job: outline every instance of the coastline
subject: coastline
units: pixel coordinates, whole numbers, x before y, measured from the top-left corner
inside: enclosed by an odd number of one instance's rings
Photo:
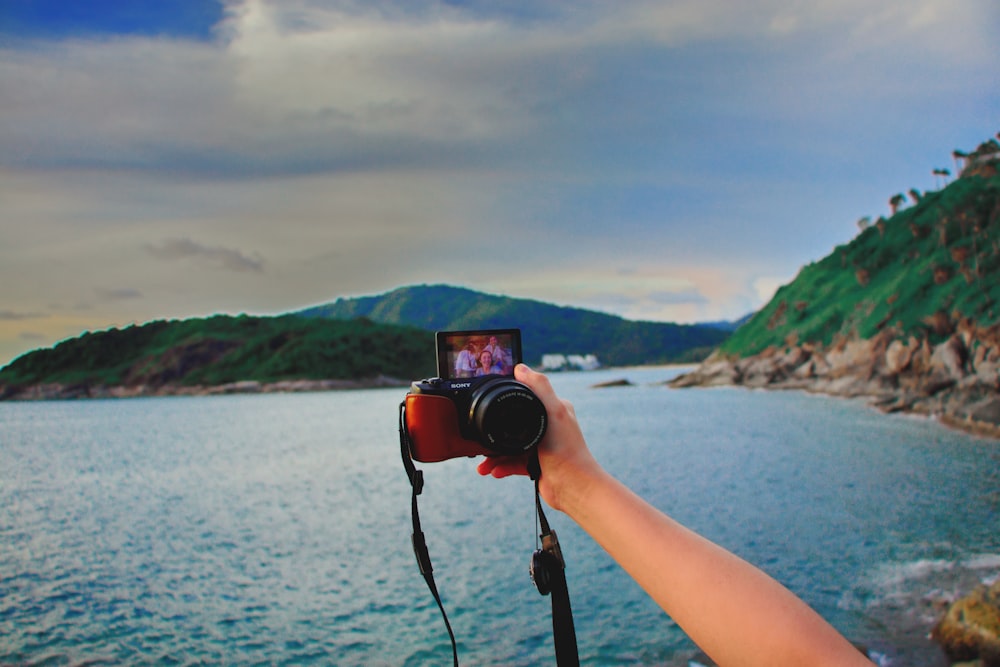
[[[886,413],[903,412],[927,416],[953,428],[981,436],[1000,440],[1000,327],[980,328],[968,322],[961,322],[943,342],[935,346],[924,339],[896,337],[888,330],[870,339],[841,339],[826,347],[808,343],[788,345],[784,348],[771,347],[756,355],[740,358],[715,352],[694,370],[667,382],[673,388],[724,386],[802,391],[851,398],[866,398],[875,407]]]
[[[410,381],[383,375],[352,380],[338,379],[310,380],[305,379],[268,382],[249,380],[208,386],[171,384],[153,385],[144,384],[132,385],[105,385],[50,383],[22,386],[0,386],[0,401],[29,401],[128,398],[178,396],[201,396],[237,394],[294,393],[398,387],[409,387]]]

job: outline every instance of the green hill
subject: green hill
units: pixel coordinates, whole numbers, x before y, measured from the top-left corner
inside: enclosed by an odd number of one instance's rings
[[[700,360],[728,336],[728,332],[710,326],[631,321],[615,316],[577,308],[563,307],[533,300],[492,295],[447,285],[402,287],[383,295],[339,300],[296,313],[305,317],[345,319],[365,316],[375,322],[413,326],[429,330],[456,330],[517,327],[521,329],[525,362],[538,366],[544,353],[595,354],[603,365],[619,366]]]
[[[86,394],[88,388],[114,386],[160,388],[170,386],[215,386],[247,381],[268,382],[309,379],[322,380],[334,379],[355,380],[390,375],[407,380],[432,375],[435,368],[432,333],[413,328],[376,324],[363,319],[349,321],[317,320],[291,316],[273,317],[217,316],[209,318],[151,322],[146,325],[88,333],[50,348],[27,353],[0,370],[0,397],[10,397],[33,385],[53,384],[84,389],[70,394]]]
[[[756,354],[769,347],[808,342],[828,346],[838,338],[870,338],[885,330],[897,337],[915,336],[938,342],[952,332],[956,321],[965,317],[984,327],[998,323],[1000,293],[1000,182],[994,157],[1000,154],[1000,145],[991,139],[966,159],[970,162],[960,177],[939,191],[921,194],[911,190],[912,205],[885,219],[859,221],[864,228],[853,241],[834,250],[827,258],[803,268],[793,282],[781,288],[769,303],[720,347],[722,353],[743,357]]]
[[[715,328],[634,322],[608,315],[525,300],[487,295],[456,287],[403,287],[384,296],[345,300],[300,313],[277,317],[225,316],[166,321],[93,332],[21,356],[0,370],[0,398],[53,397],[182,393],[187,389],[227,386],[236,383],[266,383],[337,380],[363,382],[393,377],[398,384],[435,374],[434,329],[522,327],[526,362],[538,364],[544,352],[595,353],[606,364],[653,363],[704,356],[728,334]]]
[[[910,192],[912,205],[885,219],[859,221],[860,235],[824,259],[803,268],[793,282],[780,289],[772,300],[695,370],[670,380],[673,387],[733,385],[764,388],[796,389],[849,397],[867,397],[882,409],[932,415],[948,425],[1000,438],[1000,174],[1000,144],[990,139],[970,155],[960,154],[966,162],[958,179],[938,192]],[[904,196],[894,195],[889,203],[897,209]]]

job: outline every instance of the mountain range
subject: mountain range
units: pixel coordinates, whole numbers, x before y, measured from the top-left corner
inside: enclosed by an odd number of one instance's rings
[[[594,354],[606,367],[705,360],[698,369],[677,379],[675,386],[734,384],[874,396],[888,409],[919,411],[1000,431],[1000,146],[993,138],[970,153],[954,152],[960,176],[938,191],[899,193],[888,197],[892,215],[858,219],[859,235],[822,259],[809,264],[764,307],[742,324],[687,325],[631,321],[608,314],[446,285],[405,286],[381,295],[341,299],[279,317],[227,317],[167,321],[85,334],[49,348],[27,353],[0,370],[0,398],[159,394],[230,387],[243,391],[272,385],[286,390],[294,382],[330,382],[370,384],[400,383],[434,374],[433,331],[521,327],[525,362],[538,366],[543,354]]]
[[[559,306],[534,300],[488,294],[450,285],[421,285],[400,288],[378,296],[339,299],[334,302],[299,311],[297,315],[313,318],[352,319],[362,317],[380,323],[410,326],[433,331],[499,328],[521,328],[525,362],[537,366],[543,354],[595,354],[603,365],[615,366],[694,361],[706,357],[729,333],[719,326],[633,321],[616,316],[578,308]]]
[[[0,370],[0,399],[63,398],[317,389],[365,386],[400,385],[435,374],[434,331],[521,327],[525,362],[539,366],[543,353],[594,354],[606,366],[690,361],[704,358],[730,333],[717,327],[629,321],[616,316],[530,300],[490,295],[459,287],[438,285],[404,287],[379,296],[345,299],[279,317],[223,316],[164,321],[87,333],[54,346],[24,354]]]

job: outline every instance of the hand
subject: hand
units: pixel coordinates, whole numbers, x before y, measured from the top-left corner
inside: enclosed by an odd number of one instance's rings
[[[601,468],[588,449],[571,403],[557,397],[546,375],[534,371],[524,364],[517,364],[513,377],[529,387],[543,403],[548,416],[547,432],[537,449],[542,475],[538,489],[548,505],[562,511],[561,496],[570,490],[581,491],[580,485],[590,476],[600,472]],[[513,475],[528,475],[527,466],[528,454],[513,457],[505,456],[488,457],[477,466],[480,474],[501,478]]]

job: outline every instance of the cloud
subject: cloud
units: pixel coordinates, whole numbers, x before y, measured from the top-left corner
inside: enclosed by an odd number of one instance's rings
[[[235,249],[218,246],[206,246],[187,238],[166,239],[158,244],[147,244],[144,249],[152,256],[160,260],[171,261],[190,259],[207,263],[216,267],[230,271],[263,273],[264,269],[264,259],[258,255],[248,256]]]
[[[33,312],[21,312],[9,310],[0,310],[0,321],[13,321],[37,319],[47,317],[47,315],[43,313]]]
[[[419,4],[248,0],[229,3],[215,42],[131,36],[113,40],[67,40],[0,52],[0,114],[0,153],[9,164],[111,167],[243,177],[270,174],[372,169],[385,166],[489,164],[530,165],[528,157],[574,165],[570,130],[590,130],[593,137],[618,136],[621,115],[651,131],[684,133],[682,112],[693,107],[710,111],[705,98],[715,95],[733,119],[795,117],[804,105],[821,118],[827,105],[872,105],[870,81],[880,79],[887,100],[940,83],[934,74],[954,61],[989,63],[996,52],[989,29],[990,10],[980,0],[969,0],[944,10],[933,0],[881,2],[877,11],[865,2],[792,3],[785,0],[586,3],[542,3],[538,9],[496,10],[481,2],[463,8],[430,1]],[[882,57],[888,45],[899,52],[889,60],[917,57],[924,61],[920,72],[900,78]],[[703,51],[694,62],[686,48]],[[993,70],[982,64],[983,83]]]
[[[669,305],[690,304],[703,305],[709,302],[707,298],[696,289],[690,289],[678,292],[658,291],[647,294],[646,297],[649,301],[662,305]]]
[[[139,290],[132,288],[97,288],[96,291],[98,298],[103,301],[122,301],[142,298],[142,294]]]
[[[146,319],[223,312],[281,312],[345,295],[370,294],[417,282],[445,282],[647,319],[678,321],[731,318],[760,306],[778,283],[756,277],[788,275],[853,236],[857,217],[882,212],[891,193],[932,186],[930,171],[955,148],[969,149],[997,129],[982,124],[998,114],[994,63],[1000,59],[996,0],[887,0],[876,5],[862,0],[681,0],[673,1],[437,0],[230,0],[210,40],[133,34],[9,40],[0,45],[0,296],[12,334],[17,317],[63,303],[37,328],[55,341],[80,330]]]

